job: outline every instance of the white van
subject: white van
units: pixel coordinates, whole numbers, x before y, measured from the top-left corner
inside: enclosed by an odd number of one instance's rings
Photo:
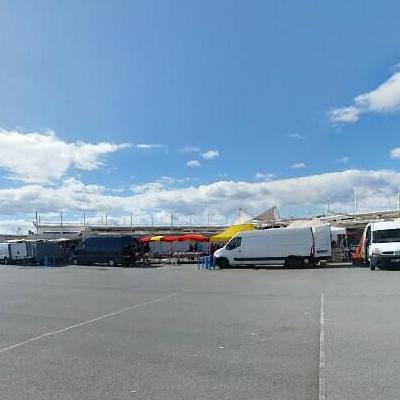
[[[7,264],[15,262],[19,262],[27,260],[28,258],[27,244],[24,242],[9,242],[5,243],[0,243],[0,263]]]
[[[309,264],[313,264],[320,258],[316,254],[316,241],[311,227],[306,228],[292,228],[294,229],[281,228],[241,232],[233,238],[222,248],[216,251],[214,254],[216,264],[222,268],[237,265],[283,265],[289,267],[299,266]],[[330,229],[329,232],[329,243],[325,243],[326,250],[324,247],[324,240],[318,240],[319,251],[325,256],[330,256]],[[327,232],[326,227],[323,232]],[[322,235],[317,237],[322,239]]]
[[[371,270],[375,270],[376,267],[400,267],[400,220],[395,220],[393,221],[377,222],[368,224],[365,229],[365,253],[367,257],[367,260],[370,265]]]
[[[25,242],[9,242],[10,253],[10,257],[13,262],[23,261],[28,259],[28,252],[27,243]]]
[[[10,259],[9,244],[7,243],[0,243],[0,262],[6,265],[7,264],[9,263]]]

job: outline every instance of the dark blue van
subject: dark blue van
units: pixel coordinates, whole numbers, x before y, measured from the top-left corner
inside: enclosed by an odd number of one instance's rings
[[[137,240],[131,236],[127,235],[123,236],[111,236],[105,235],[103,236],[96,236],[85,238],[75,249],[71,258],[72,264],[77,265],[87,265],[99,263],[105,263],[111,266],[119,265],[128,266],[136,263],[135,251],[137,246]]]

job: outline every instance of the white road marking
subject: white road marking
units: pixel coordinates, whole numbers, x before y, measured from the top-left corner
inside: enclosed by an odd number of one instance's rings
[[[95,318],[67,327],[57,330],[48,332],[38,336],[29,339],[4,348],[0,349],[0,354],[4,353],[9,351],[23,346],[30,343],[38,341],[44,338],[61,334],[74,329],[94,323],[119,314],[146,306],[158,303],[181,294],[184,292],[176,292],[174,293],[145,302],[129,306],[113,312],[107,314],[101,315]]]
[[[325,294],[321,293],[321,297],[320,320],[320,343],[319,366],[319,400],[326,400],[326,393],[325,370],[326,364],[325,341],[325,302],[324,295]]]

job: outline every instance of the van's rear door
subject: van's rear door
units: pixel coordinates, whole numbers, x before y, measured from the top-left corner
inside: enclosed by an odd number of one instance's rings
[[[328,224],[323,226],[318,226],[313,229],[314,238],[315,254],[316,258],[326,258],[331,256],[331,228]]]

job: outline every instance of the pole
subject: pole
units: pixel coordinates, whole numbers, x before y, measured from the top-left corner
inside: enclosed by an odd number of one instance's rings
[[[106,211],[105,216],[105,224],[107,227],[108,223],[108,216]]]
[[[131,232],[133,232],[133,213],[130,213],[130,222]]]
[[[398,192],[397,201],[398,204],[397,205],[399,215],[400,217],[400,192]]]
[[[355,195],[354,200],[354,212],[355,218],[356,218],[358,210],[357,198]]]
[[[174,222],[174,217],[172,212],[171,214],[171,228],[173,226]]]
[[[38,213],[36,210],[35,214],[36,230],[37,235],[38,233],[39,228],[38,226],[39,222],[38,221]]]
[[[151,214],[151,226],[154,226],[154,223],[153,214]]]
[[[63,214],[61,210],[60,215],[60,225],[62,229],[63,226]]]
[[[86,216],[84,211],[83,216],[83,224],[85,228],[86,222]]]

